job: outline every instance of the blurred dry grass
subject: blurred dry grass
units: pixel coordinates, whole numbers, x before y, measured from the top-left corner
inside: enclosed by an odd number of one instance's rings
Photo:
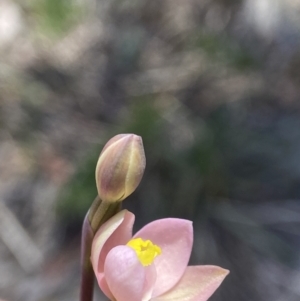
[[[132,132],[142,135],[147,157],[147,171],[139,189],[124,205],[137,214],[137,228],[156,218],[175,216],[192,219],[195,227],[195,245],[191,262],[217,264],[230,269],[232,273],[212,300],[299,301],[299,280],[300,166],[299,71],[300,25],[298,1],[264,0],[191,0],[179,1],[169,0],[115,1],[1,0],[0,5],[0,165],[0,296],[12,301],[73,300],[77,298],[79,278],[78,264],[80,223],[96,192],[94,170],[99,152],[109,137],[120,132]]]

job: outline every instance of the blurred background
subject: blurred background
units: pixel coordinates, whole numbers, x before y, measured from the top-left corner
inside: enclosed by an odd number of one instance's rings
[[[300,90],[300,0],[294,0],[4,0],[0,0],[0,297],[8,301],[23,301],[78,300],[80,230],[83,218],[96,194],[94,171],[99,153],[108,139],[118,133],[131,132],[142,135],[147,159],[146,172],[138,190],[124,202],[124,207],[136,213],[136,230],[154,219],[172,216],[190,219],[194,222],[195,240],[191,263],[220,265],[232,271],[211,301],[295,301],[300,299]],[[96,288],[96,300],[106,300]]]

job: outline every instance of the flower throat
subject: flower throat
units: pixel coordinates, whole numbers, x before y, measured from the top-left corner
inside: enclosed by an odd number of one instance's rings
[[[143,266],[147,266],[151,265],[156,257],[161,254],[161,248],[158,246],[152,243],[152,241],[148,240],[144,240],[140,238],[136,238],[131,240],[127,243],[127,247],[128,246],[135,250],[136,253],[139,259],[139,260]]]

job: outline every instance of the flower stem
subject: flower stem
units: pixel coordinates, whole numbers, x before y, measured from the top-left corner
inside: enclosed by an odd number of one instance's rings
[[[110,218],[114,215],[121,210],[121,203],[119,202],[112,203],[102,202],[97,196],[93,203],[84,220],[82,229],[81,246],[81,278],[80,297],[80,301],[93,301],[94,275],[92,265],[90,260],[91,254],[91,250],[93,239],[95,234],[102,224],[106,222]]]
[[[89,219],[92,230],[96,233],[100,226],[117,213],[121,210],[121,202],[107,203],[109,202],[101,202],[97,208],[94,212],[90,214]]]
[[[91,253],[91,248],[94,235],[88,219],[88,213],[85,218],[83,224],[82,230],[81,247],[81,280],[80,297],[80,301],[93,301],[94,276],[93,270],[90,259]]]

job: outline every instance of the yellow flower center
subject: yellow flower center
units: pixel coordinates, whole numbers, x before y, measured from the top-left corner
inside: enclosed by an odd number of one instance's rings
[[[160,255],[161,253],[161,248],[158,246],[152,243],[152,241],[148,240],[144,240],[140,238],[136,238],[131,240],[127,243],[127,247],[128,246],[135,250],[136,253],[140,261],[143,266],[148,266],[152,264],[156,256]]]

